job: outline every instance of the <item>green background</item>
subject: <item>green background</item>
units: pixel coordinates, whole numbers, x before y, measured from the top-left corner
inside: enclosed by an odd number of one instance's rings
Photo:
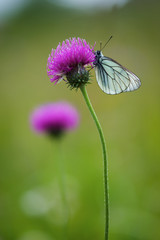
[[[105,43],[111,34],[114,37],[103,51],[104,55],[111,57],[138,75],[142,82],[141,88],[134,92],[111,96],[102,92],[95,79],[94,71],[92,71],[93,79],[92,84],[87,86],[88,93],[103,128],[107,144],[109,159],[110,224],[110,240],[160,240],[160,149],[159,144],[160,126],[160,94],[159,61],[160,39],[159,27],[160,23],[160,2],[155,0],[133,0],[120,9],[115,7],[109,11],[82,12],[51,5],[45,1],[33,4],[19,15],[5,24],[1,24],[0,33],[0,100],[1,104],[0,135],[0,240],[51,240],[68,239],[99,240],[104,239],[103,168],[101,148],[99,137],[95,126],[82,97],[80,91],[69,90],[64,82],[55,86],[50,81],[46,73],[46,65],[48,56],[52,48],[56,48],[57,44],[70,37],[79,37],[84,38],[92,45],[96,42],[95,49],[99,49],[99,41]],[[66,135],[60,145],[44,136],[36,135],[31,129],[29,123],[29,115],[34,108],[41,104],[61,100],[67,100],[78,108],[81,118],[80,124],[77,130]],[[58,161],[63,167],[70,217],[67,235],[63,236],[64,232],[64,210],[58,185]]]

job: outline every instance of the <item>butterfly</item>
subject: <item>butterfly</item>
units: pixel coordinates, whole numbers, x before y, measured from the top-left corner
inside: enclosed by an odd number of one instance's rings
[[[95,53],[95,57],[94,68],[98,84],[100,87],[105,93],[113,95],[114,94],[120,94],[118,93],[133,91],[137,89],[141,86],[141,82],[139,78],[133,73],[114,60],[108,57],[103,56],[102,51],[96,51]],[[104,48],[109,41],[112,37],[113,36],[111,36],[103,48]]]

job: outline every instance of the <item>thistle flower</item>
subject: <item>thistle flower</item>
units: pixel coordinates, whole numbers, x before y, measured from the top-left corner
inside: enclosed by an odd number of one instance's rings
[[[89,79],[89,71],[87,71],[86,66],[91,65],[89,66],[93,66],[93,62],[95,61],[94,47],[90,47],[90,46],[86,41],[86,40],[78,38],[71,38],[71,39],[64,41],[63,42],[61,46],[60,42],[58,46],[56,49],[52,49],[51,54],[48,59],[48,65],[47,63],[48,72],[47,72],[49,77],[50,77],[51,82],[58,83],[61,79],[65,80],[70,87],[73,88],[77,88],[84,84],[88,83]]]
[[[48,75],[50,78],[51,82],[58,83],[60,79],[64,79],[71,88],[80,88],[82,94],[89,110],[98,130],[102,146],[103,153],[104,169],[104,187],[105,209],[105,240],[108,240],[109,232],[109,206],[108,183],[108,162],[106,146],[104,135],[101,126],[91,103],[86,90],[85,86],[89,80],[89,72],[86,68],[87,65],[94,67],[97,81],[100,87],[105,93],[110,94],[117,94],[123,92],[133,91],[140,87],[141,83],[138,77],[120,64],[108,57],[103,56],[102,51],[112,37],[111,36],[104,46],[99,48],[102,50],[94,51],[94,47],[90,47],[84,39],[77,38],[73,38],[65,41],[61,45],[59,44],[56,50],[52,50],[51,54],[48,59]]]
[[[95,112],[93,108],[89,98],[85,87],[89,80],[90,71],[85,67],[88,65],[95,67],[100,66],[98,55],[97,55],[99,51],[94,52],[94,47],[90,47],[84,39],[77,38],[73,38],[63,42],[62,45],[59,44],[56,50],[52,50],[51,54],[48,59],[48,65],[47,63],[48,71],[48,75],[50,78],[51,82],[58,83],[61,79],[65,80],[72,90],[72,88],[80,89],[85,101],[88,108],[96,125],[100,138],[102,146],[103,153],[104,169],[104,184],[105,206],[105,240],[108,240],[109,221],[109,217],[108,184],[108,180],[107,176],[108,170],[107,156],[105,140],[102,129]]]
[[[77,111],[73,106],[66,102],[58,102],[54,103],[51,103],[43,105],[35,109],[32,113],[30,118],[30,122],[33,129],[34,130],[39,133],[45,133],[55,137],[59,137],[60,136],[65,132],[73,129],[76,128],[79,122],[79,115]]]

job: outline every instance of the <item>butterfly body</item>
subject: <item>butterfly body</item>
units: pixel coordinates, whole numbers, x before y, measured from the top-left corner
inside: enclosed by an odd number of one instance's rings
[[[108,57],[103,56],[102,52],[100,51],[96,51],[95,54],[95,58],[94,67],[98,84],[100,87],[105,93],[113,95],[114,94],[118,94],[124,92],[133,91],[139,88],[141,84],[141,83],[138,77],[133,73],[128,70],[120,64],[114,60]]]

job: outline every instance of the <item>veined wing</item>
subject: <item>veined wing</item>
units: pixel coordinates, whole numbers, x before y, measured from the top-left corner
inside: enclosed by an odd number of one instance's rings
[[[98,83],[100,87],[105,93],[110,94],[118,94],[122,92],[132,91],[140,87],[141,84],[139,78],[134,74],[118,63],[112,59],[107,57],[102,56],[96,64],[95,67],[96,78]]]
[[[130,79],[130,83],[128,87],[124,92],[126,92],[133,91],[137,89],[141,86],[141,82],[139,78],[133,73],[126,69],[126,70],[128,74]]]

